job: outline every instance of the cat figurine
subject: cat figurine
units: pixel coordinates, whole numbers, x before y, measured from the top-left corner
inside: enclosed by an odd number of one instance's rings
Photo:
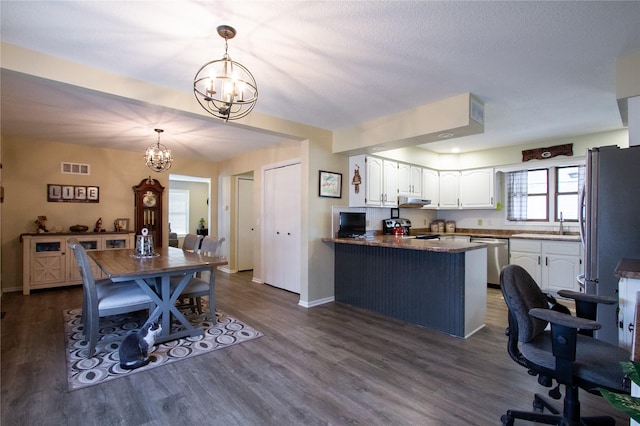
[[[131,370],[139,368],[148,364],[152,360],[148,357],[148,353],[155,343],[156,336],[160,334],[162,330],[160,324],[154,323],[150,323],[138,331],[127,335],[120,345],[119,352],[120,367],[124,369]]]

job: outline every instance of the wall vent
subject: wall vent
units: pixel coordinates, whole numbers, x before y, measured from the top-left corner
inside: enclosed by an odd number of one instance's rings
[[[61,173],[66,174],[90,175],[90,164],[71,163],[67,162],[61,162]]]
[[[470,115],[471,119],[472,119],[478,123],[484,125],[484,105],[475,99],[471,97],[471,102]]]

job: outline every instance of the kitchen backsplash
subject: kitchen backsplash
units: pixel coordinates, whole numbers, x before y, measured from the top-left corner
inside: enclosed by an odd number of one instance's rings
[[[558,223],[514,223],[506,221],[504,211],[492,210],[437,210],[402,208],[399,212],[399,217],[409,219],[412,223],[412,229],[428,229],[432,221],[438,219],[456,221],[456,228],[475,229],[497,229],[531,231],[558,231]],[[391,208],[374,208],[335,206],[332,209],[332,225],[333,235],[337,234],[339,227],[339,213],[343,211],[350,212],[365,212],[367,217],[367,232],[382,231],[382,220],[386,219],[391,217]],[[574,222],[564,222],[564,231],[568,233],[579,232],[578,224]]]

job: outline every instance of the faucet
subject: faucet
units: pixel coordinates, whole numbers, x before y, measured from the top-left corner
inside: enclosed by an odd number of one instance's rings
[[[563,216],[563,212],[560,212],[559,221],[559,229],[558,233],[559,235],[563,235],[564,231],[563,230],[563,221],[564,223]]]

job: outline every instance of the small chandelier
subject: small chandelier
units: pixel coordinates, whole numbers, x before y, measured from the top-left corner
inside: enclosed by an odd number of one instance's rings
[[[199,69],[194,79],[194,93],[197,100],[202,107],[212,115],[225,121],[243,118],[253,110],[258,98],[258,91],[256,82],[250,71],[239,63],[232,60],[228,54],[228,40],[234,38],[236,30],[228,25],[222,25],[216,28],[218,33],[225,41],[225,53],[221,59],[208,62]]]
[[[144,156],[147,167],[156,172],[163,172],[169,169],[172,165],[173,159],[170,150],[160,143],[160,135],[163,131],[163,129],[154,129],[158,134],[158,139],[156,144],[152,144],[147,148]]]

